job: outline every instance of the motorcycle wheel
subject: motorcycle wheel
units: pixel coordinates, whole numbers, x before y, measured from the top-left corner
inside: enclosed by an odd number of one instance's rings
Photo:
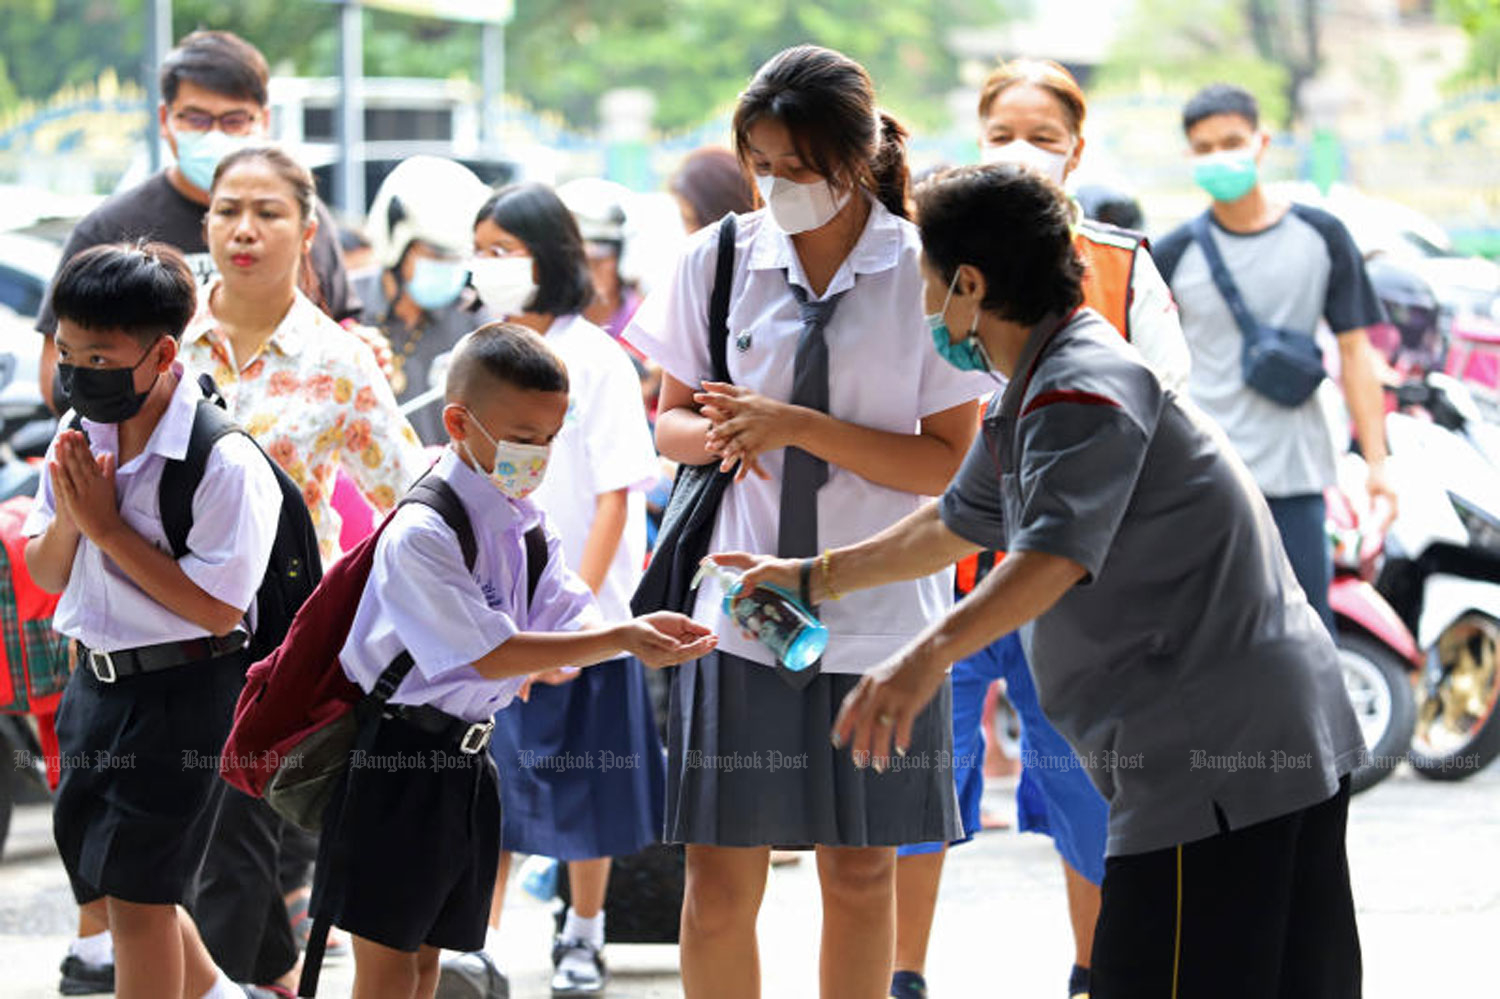
[[[1473,613],[1462,616],[1439,637],[1433,661],[1418,688],[1416,728],[1413,735],[1410,760],[1417,773],[1432,780],[1458,781],[1481,771],[1500,754],[1500,623],[1484,614]]]
[[[1360,793],[1384,780],[1405,755],[1410,744],[1416,716],[1415,698],[1405,661],[1379,643],[1359,634],[1340,634],[1337,643],[1345,684],[1366,742],[1367,752],[1359,767],[1351,775],[1351,793]]]

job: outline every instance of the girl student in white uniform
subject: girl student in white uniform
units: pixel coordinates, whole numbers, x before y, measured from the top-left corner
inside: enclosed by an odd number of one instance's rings
[[[646,492],[660,472],[635,369],[621,344],[580,314],[595,297],[584,242],[572,212],[549,186],[527,182],[494,193],[476,215],[472,279],[488,311],[539,332],[566,364],[570,383],[568,415],[552,447],[550,472],[532,496],[559,534],[567,561],[593,590],[606,623],[630,620],[629,598],[639,580],[646,554]],[[641,663],[626,656],[607,670],[553,673],[533,688],[529,701],[498,713],[491,748],[501,775],[503,872],[513,851],[568,861],[572,903],[554,948],[553,996],[595,996],[604,988],[604,904],[612,857],[631,855],[660,839],[664,790],[664,756]],[[503,873],[497,884],[492,922],[498,924],[505,881]]]
[[[624,337],[666,371],[655,438],[664,455],[681,462],[738,467],[717,518],[710,549],[815,554],[865,530],[882,530],[946,487],[976,431],[975,399],[992,383],[959,373],[939,358],[925,324],[917,231],[908,220],[904,128],[877,110],[866,70],[839,53],[806,45],[784,51],[763,66],[740,98],[734,118],[735,151],[768,208],[738,218],[728,320],[730,385],[712,382],[707,313],[716,269],[718,226],[694,236],[671,283],[646,300]],[[789,674],[722,614],[720,587],[705,582],[694,615],[719,633],[722,650],[681,668],[673,683],[669,722],[666,839],[687,844],[687,881],[681,948],[683,987],[688,998],[747,999],[760,995],[756,924],[772,845],[815,849],[823,901],[821,996],[882,998],[891,978],[895,846],[948,837],[959,827],[949,761],[951,729],[947,698],[937,697],[917,725],[918,745],[902,766],[876,772],[834,752],[828,734],[840,701],[867,669],[898,648],[951,603],[951,576],[942,574],[818,608],[832,636],[817,675]],[[827,368],[818,361],[816,312],[835,306],[822,331]]]

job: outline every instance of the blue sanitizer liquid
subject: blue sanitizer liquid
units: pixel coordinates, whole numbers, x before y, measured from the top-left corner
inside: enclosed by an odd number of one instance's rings
[[[754,636],[769,649],[786,668],[793,671],[806,670],[825,653],[829,638],[828,628],[794,596],[780,587],[764,585],[740,597],[740,582],[737,574],[713,563],[705,562],[698,575],[713,574],[724,587],[724,611],[737,625]]]

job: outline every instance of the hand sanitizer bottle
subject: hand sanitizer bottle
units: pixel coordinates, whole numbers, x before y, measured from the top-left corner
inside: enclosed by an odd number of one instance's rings
[[[724,591],[724,611],[741,628],[754,636],[775,654],[778,660],[789,670],[800,671],[812,666],[823,655],[829,640],[828,630],[808,608],[789,592],[774,585],[761,585],[749,593],[741,595],[740,574],[706,559],[701,564],[692,584],[695,589],[705,575],[711,575],[719,581]]]

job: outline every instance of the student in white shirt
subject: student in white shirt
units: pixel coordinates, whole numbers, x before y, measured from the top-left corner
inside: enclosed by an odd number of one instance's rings
[[[769,207],[739,219],[729,312],[728,385],[712,384],[707,321],[719,233],[712,227],[693,237],[672,282],[646,300],[624,337],[666,371],[655,436],[665,456],[692,465],[718,460],[740,470],[719,511],[712,548],[808,555],[891,525],[947,486],[977,429],[976,397],[991,383],[958,373],[940,359],[925,326],[917,233],[908,220],[904,129],[877,109],[865,69],[835,51],[805,46],[786,50],[762,67],[741,97],[734,118],[735,150]],[[703,585],[695,615],[721,634],[721,652],[680,670],[674,680],[669,736],[667,839],[687,843],[688,889],[683,919],[682,972],[687,996],[739,999],[760,993],[755,924],[772,845],[815,847],[823,892],[823,996],[873,996],[889,985],[894,931],[892,896],[896,845],[952,838],[958,827],[952,774],[945,759],[952,735],[946,701],[939,697],[917,725],[928,763],[878,773],[859,769],[829,746],[828,727],[844,694],[865,670],[889,655],[951,604],[952,575],[947,572],[822,605],[818,611],[832,634],[819,674],[796,688],[765,649],[723,618],[719,586]],[[837,303],[824,329],[827,379],[818,377],[816,316],[808,326],[802,361],[803,317]],[[716,761],[757,758],[762,767],[716,766]]]
[[[281,506],[281,493],[269,462],[244,435],[230,434],[215,444],[192,502],[193,522],[181,560],[168,554],[158,489],[168,461],[184,459],[201,391],[177,361],[178,340],[196,302],[193,275],[179,252],[162,244],[103,245],[83,251],[63,265],[53,289],[59,371],[82,429],[67,421],[50,449],[35,506],[25,525],[27,566],[40,587],[61,594],[53,626],[74,642],[78,662],[56,716],[63,773],[54,803],[54,834],[78,904],[105,900],[116,953],[115,993],[123,999],[227,999],[244,994],[215,966],[182,904],[204,855],[223,786],[215,767],[183,763],[217,757],[227,735],[248,659],[246,620],[270,556]]]
[[[635,369],[619,343],[580,314],[595,297],[583,241],[573,214],[550,187],[534,183],[508,186],[493,195],[477,213],[472,277],[487,310],[539,333],[568,366],[568,413],[553,446],[550,473],[532,496],[562,540],[566,559],[596,596],[606,623],[630,620],[629,601],[641,574],[646,548],[645,490],[655,481],[658,466]],[[498,716],[491,749],[498,768],[505,819],[492,925],[498,928],[510,853],[546,856],[567,861],[572,904],[553,948],[553,996],[598,995],[604,987],[604,908],[611,856],[629,856],[660,839],[665,781],[664,758],[642,665],[626,658],[614,668],[567,675],[562,685],[538,685],[528,702]],[[492,949],[455,959],[443,971],[478,983],[499,976]],[[592,760],[598,765],[554,766],[548,760]]]
[[[542,480],[568,408],[568,376],[562,363],[538,336],[520,326],[486,325],[459,343],[448,376],[444,421],[453,443],[432,472],[457,494],[479,547],[472,571],[466,568],[458,537],[437,512],[417,504],[402,505],[378,542],[371,574],[340,657],[347,675],[367,691],[404,650],[415,662],[380,716],[371,757],[397,765],[352,767],[334,805],[341,811],[320,843],[319,867],[339,856],[341,885],[315,887],[314,910],[353,934],[356,965],[354,999],[431,999],[437,987],[439,948],[476,952],[483,945],[499,849],[501,818],[495,769],[472,733],[529,686],[528,673],[552,681],[560,672],[633,655],[654,668],[702,655],[716,644],[709,630],[671,612],[601,625],[590,590],[566,566],[561,542],[528,496]],[[546,528],[548,559],[533,599],[528,600],[525,534],[540,522]]]

